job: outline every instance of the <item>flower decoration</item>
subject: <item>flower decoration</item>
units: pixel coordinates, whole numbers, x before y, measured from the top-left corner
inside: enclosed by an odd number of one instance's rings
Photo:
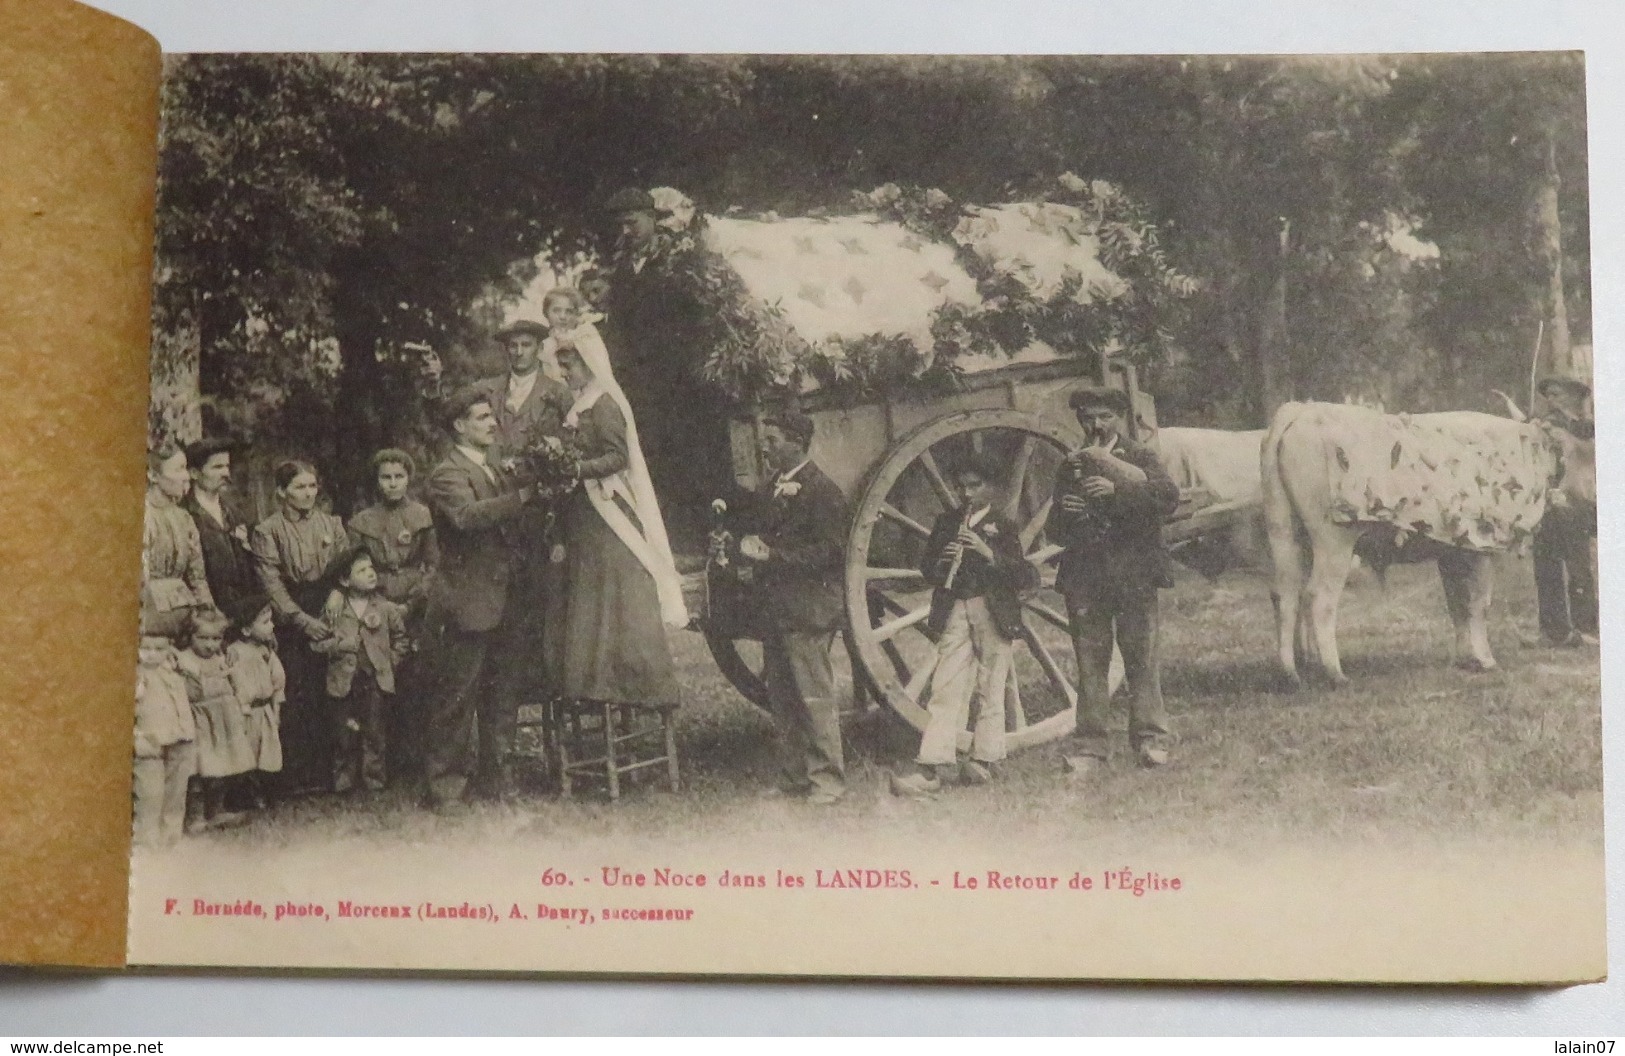
[[[659,226],[676,231],[684,231],[690,226],[695,212],[695,206],[692,200],[681,192],[672,187],[656,187],[649,192],[658,213],[665,214],[658,222]]]
[[[781,481],[774,484],[774,497],[779,498],[792,497],[800,493],[802,486],[799,481]]]
[[[539,496],[545,499],[555,499],[570,493],[578,484],[578,468],[582,453],[573,436],[569,440],[552,436],[546,436],[529,445],[513,458],[516,473],[533,484]]]
[[[382,624],[382,619],[376,610],[369,610],[364,617],[362,621],[364,626],[370,630],[377,630]]]

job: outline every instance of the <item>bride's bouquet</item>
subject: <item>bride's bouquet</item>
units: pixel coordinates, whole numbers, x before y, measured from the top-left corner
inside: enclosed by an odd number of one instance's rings
[[[544,499],[559,499],[573,491],[579,485],[579,466],[583,453],[572,440],[555,436],[546,436],[528,445],[511,459],[511,469],[519,479],[536,488],[538,496]]]

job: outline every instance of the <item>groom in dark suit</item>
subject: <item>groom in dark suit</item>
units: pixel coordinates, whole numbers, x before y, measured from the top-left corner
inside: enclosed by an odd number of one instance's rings
[[[437,809],[462,798],[474,778],[474,791],[493,797],[508,792],[505,754],[511,746],[515,717],[510,697],[496,688],[493,649],[506,621],[510,581],[516,570],[519,520],[535,489],[517,485],[495,461],[497,422],[488,394],[477,387],[455,393],[443,410],[453,445],[449,454],[430,474],[427,491],[442,557],[429,596],[430,668],[434,674],[426,702],[424,741],[426,745],[424,805]]]
[[[763,423],[762,454],[774,473],[761,533],[741,540],[740,553],[760,565],[759,581],[768,629],[764,643],[764,679],[779,728],[783,758],[781,790],[815,805],[832,805],[845,794],[845,781],[840,722],[830,652],[844,612],[842,584],[847,513],[844,493],[809,458],[814,422],[798,412],[785,412]]]

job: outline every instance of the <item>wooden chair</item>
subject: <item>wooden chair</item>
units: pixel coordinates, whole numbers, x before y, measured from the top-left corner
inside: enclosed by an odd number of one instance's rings
[[[680,791],[679,762],[675,736],[676,704],[623,704],[584,700],[555,700],[550,706],[547,732],[561,798],[571,799],[575,780],[603,782],[611,801],[619,799],[623,775],[636,778],[649,768],[664,764],[672,792]]]

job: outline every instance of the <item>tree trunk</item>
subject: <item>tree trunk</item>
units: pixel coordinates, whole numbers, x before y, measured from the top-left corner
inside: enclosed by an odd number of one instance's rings
[[[1268,427],[1278,407],[1294,398],[1287,325],[1286,306],[1287,269],[1290,249],[1290,221],[1283,218],[1279,230],[1275,281],[1265,304],[1259,328],[1259,354],[1260,402],[1264,426]]]
[[[384,445],[378,403],[383,374],[376,352],[376,340],[373,316],[363,305],[348,303],[341,297],[335,307],[335,327],[342,363],[331,431],[335,460],[329,471],[327,492],[336,512],[345,518],[371,502],[370,457]]]
[[[1544,311],[1548,341],[1541,366],[1547,368],[1541,373],[1573,374],[1574,370],[1563,278],[1563,255],[1561,237],[1561,221],[1558,208],[1560,183],[1554,138],[1548,131],[1543,178],[1537,192],[1536,217],[1540,253],[1548,272],[1548,286]]]

